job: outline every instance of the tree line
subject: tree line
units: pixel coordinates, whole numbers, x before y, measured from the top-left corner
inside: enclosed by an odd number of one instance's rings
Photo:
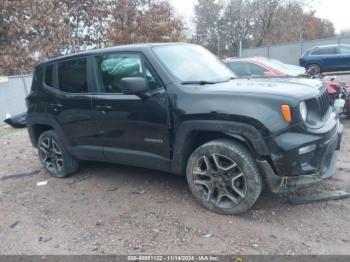
[[[320,38],[331,37],[335,35],[334,26],[330,21],[316,17],[311,5],[314,2],[310,0],[230,0],[224,1],[202,0],[198,0],[195,10],[195,33],[193,41],[204,44],[212,51],[221,56],[228,55],[237,55],[241,44],[244,47],[256,47],[278,43],[298,41],[301,39],[308,40]],[[306,8],[308,4],[310,7]]]
[[[184,28],[181,19],[176,14],[170,2],[163,0],[32,0],[1,0],[0,5],[0,75],[7,75],[31,72],[33,64],[48,58],[70,53],[77,52],[90,48],[97,48],[123,44],[143,42],[165,42],[182,40]]]
[[[30,73],[34,64],[45,59],[65,54],[82,51],[91,48],[98,48],[124,44],[146,42],[170,42],[185,41],[197,43],[205,46],[215,53],[222,55],[236,55],[238,51],[240,42],[245,47],[258,46],[280,42],[295,41],[301,37],[305,39],[311,39],[334,36],[334,28],[331,22],[315,17],[314,12],[305,12],[303,8],[305,1],[293,0],[200,0],[194,7],[195,15],[193,23],[194,29],[190,30],[186,28],[180,15],[176,13],[170,0],[29,0],[1,0],[0,5],[0,75],[8,75]],[[185,30],[193,32],[193,36],[189,37]]]

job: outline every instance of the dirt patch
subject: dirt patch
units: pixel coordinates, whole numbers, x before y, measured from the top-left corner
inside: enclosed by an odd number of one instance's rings
[[[188,189],[185,178],[166,173],[124,166],[99,163],[83,163],[81,169],[76,175],[63,179],[52,178],[42,169],[36,151],[30,144],[26,129],[0,135],[0,211],[0,254],[173,254],[337,254],[350,254],[350,223],[350,200],[333,201],[294,206],[273,195],[264,192],[252,210],[242,216],[226,216],[213,213],[201,207],[195,202]],[[328,189],[350,190],[350,121],[346,121],[341,152],[337,165],[337,176],[320,187]],[[47,185],[37,186],[37,182],[47,181]]]

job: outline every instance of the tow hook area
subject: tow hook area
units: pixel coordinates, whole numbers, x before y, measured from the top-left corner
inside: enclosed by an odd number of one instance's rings
[[[263,160],[264,161],[257,161],[260,170],[264,173],[265,181],[271,192],[278,194],[283,195],[286,200],[291,204],[297,205],[323,201],[337,200],[341,200],[345,199],[350,198],[350,192],[342,191],[332,191],[312,192],[308,192],[298,193],[299,189],[306,188],[311,186],[316,185],[324,181],[325,180],[314,175],[309,175],[298,177],[280,177],[275,174],[268,162]]]
[[[313,193],[293,194],[287,196],[287,201],[292,204],[297,205],[310,203],[324,201],[337,200],[341,200],[345,199],[350,198],[350,192],[340,191],[324,191],[322,192]]]
[[[276,175],[267,161],[263,160],[257,160],[257,163],[261,172],[263,173],[266,183],[271,192],[277,194],[287,194],[296,192],[299,188],[306,188],[312,185],[314,185],[322,182],[323,180],[318,177],[314,175],[308,175],[300,177],[281,177]]]

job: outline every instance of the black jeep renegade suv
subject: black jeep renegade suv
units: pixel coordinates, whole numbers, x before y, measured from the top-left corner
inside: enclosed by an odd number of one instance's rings
[[[57,177],[64,177],[78,170],[80,160],[106,161],[156,169],[178,174],[185,174],[191,191],[196,199],[208,209],[225,214],[237,214],[248,210],[258,198],[264,185],[275,193],[289,192],[301,187],[314,184],[332,176],[335,172],[336,152],[339,148],[342,128],[337,115],[330,105],[327,92],[320,81],[288,78],[262,79],[237,79],[216,57],[200,46],[188,44],[140,44],[97,50],[52,59],[36,66],[31,92],[27,99],[28,110],[27,125],[31,141],[38,150],[41,161],[50,174]]]

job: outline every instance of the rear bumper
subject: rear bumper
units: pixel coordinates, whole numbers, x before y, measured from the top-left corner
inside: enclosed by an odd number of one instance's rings
[[[272,160],[273,161],[274,169],[271,166],[267,161],[258,161],[258,166],[265,176],[266,182],[271,191],[275,193],[292,192],[300,188],[306,187],[320,183],[327,179],[331,178],[336,173],[336,163],[338,152],[340,148],[343,127],[337,119],[337,125],[328,132],[328,133],[320,135],[310,135],[300,134],[298,135],[294,133],[294,137],[288,137],[293,139],[294,143],[290,144],[291,148],[283,153],[275,154]],[[288,139],[284,142],[290,142]]]

